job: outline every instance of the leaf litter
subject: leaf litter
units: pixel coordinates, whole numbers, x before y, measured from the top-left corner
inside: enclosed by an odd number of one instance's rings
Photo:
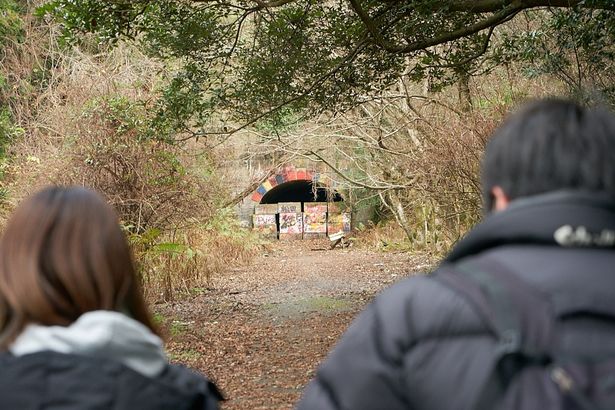
[[[191,297],[178,302],[155,306],[156,314],[160,319],[171,361],[184,364],[204,373],[218,384],[228,400],[222,406],[223,410],[272,409],[291,409],[298,400],[304,387],[314,375],[318,366],[353,319],[377,293],[389,285],[431,265],[427,256],[407,253],[384,253],[352,248],[317,251],[327,246],[327,241],[312,241],[280,242],[254,260],[249,266],[229,266],[226,272],[216,277],[208,288],[200,289]]]

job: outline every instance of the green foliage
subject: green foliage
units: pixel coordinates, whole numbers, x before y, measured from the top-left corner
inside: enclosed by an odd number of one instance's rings
[[[7,108],[0,106],[0,199],[0,203],[4,203],[8,198],[9,194],[7,188],[1,184],[1,182],[4,178],[7,165],[7,150],[11,143],[16,138],[24,134],[24,130],[13,122],[11,114]],[[0,83],[0,89],[2,86]]]
[[[125,22],[135,20],[139,15],[139,9],[130,5],[131,3],[95,1],[63,1],[52,1],[45,4],[38,8],[36,14],[41,17],[49,13],[53,13],[59,17],[74,30],[80,32],[97,32],[100,39],[104,41],[117,41],[121,36],[126,36],[130,37],[134,32],[127,29]],[[65,40],[76,41],[75,37],[66,35]]]
[[[40,9],[40,14],[51,13],[63,23],[68,40],[78,41],[83,33],[95,33],[100,41],[113,43],[122,38],[133,39],[152,55],[170,62],[175,71],[156,109],[156,123],[161,129],[191,131],[198,135],[225,133],[233,129],[232,124],[254,124],[268,115],[273,124],[284,124],[289,112],[296,117],[343,110],[375,97],[405,75],[416,82],[426,79],[435,92],[462,79],[488,72],[496,66],[518,60],[536,72],[551,72],[571,63],[569,50],[582,50],[586,60],[597,66],[611,57],[614,5],[608,0],[584,1],[574,6],[543,10],[550,2],[482,2],[475,6],[470,2],[450,2],[439,0],[392,1],[364,0],[257,2],[234,0],[226,2],[202,2],[126,0],[103,2],[96,0],[53,0]],[[516,30],[510,33],[505,24],[523,13],[532,31]],[[613,81],[595,86],[610,96]]]
[[[151,126],[151,114],[146,103],[120,96],[111,95],[92,99],[83,107],[72,139],[64,155],[69,162],[57,177],[57,183],[85,183],[105,194],[118,211],[127,233],[136,237],[131,238],[136,247],[153,252],[190,254],[191,249],[173,248],[169,244],[176,241],[167,238],[159,239],[163,232],[174,231],[179,224],[186,225],[190,219],[207,220],[213,211],[207,202],[218,187],[214,176],[204,178],[192,171],[179,145],[167,143],[168,139],[160,137]]]
[[[565,83],[573,96],[582,101],[595,102],[606,102],[615,107],[615,68],[613,64],[615,57],[615,13],[604,10],[585,10],[572,8],[562,10],[558,9],[532,13],[528,17],[534,19],[543,19],[546,23],[536,28],[504,33],[502,44],[494,51],[493,60],[498,64],[519,61],[524,63],[523,71],[529,78],[546,74],[555,75]]]
[[[195,349],[185,349],[174,352],[169,353],[169,359],[176,362],[184,363],[188,363],[197,361],[198,359],[202,357],[202,353]],[[172,333],[173,336],[179,336],[177,335]]]
[[[41,8],[40,13],[52,13],[65,24],[67,38],[76,41],[80,33],[93,32],[103,41],[112,43],[121,38],[137,39],[152,56],[180,62],[181,66],[170,82],[157,109],[157,127],[168,130],[196,130],[196,135],[228,132],[227,122],[254,123],[269,115],[271,123],[284,125],[287,115],[281,111],[311,115],[326,111],[344,110],[379,94],[404,74],[417,82],[427,77],[432,91],[438,91],[462,78],[487,71],[507,60],[541,59],[541,66],[532,68],[541,72],[552,72],[568,62],[556,60],[569,57],[559,55],[557,47],[570,48],[570,41],[559,42],[557,35],[576,25],[578,33],[568,37],[587,50],[586,56],[599,55],[613,44],[607,31],[612,30],[613,6],[607,1],[582,2],[578,7],[553,12],[545,18],[543,12],[525,14],[544,36],[525,37],[515,34],[504,42],[504,47],[493,47],[492,29],[515,17],[522,10],[540,6],[517,5],[512,2],[496,2],[475,8],[464,3],[456,4],[439,0],[421,0],[406,2],[359,1],[290,1],[277,5],[239,0],[229,2],[127,1],[102,2],[95,0],[54,0]],[[218,128],[212,127],[212,118],[222,123]],[[547,48],[543,48],[546,38],[552,39]],[[612,84],[607,84],[605,92],[609,95]],[[546,50],[544,55],[538,56],[538,50]]]
[[[95,99],[88,102],[85,107],[83,115],[87,117],[98,116],[110,126],[114,128],[115,135],[122,136],[131,134],[139,141],[150,139],[168,143],[173,141],[172,137],[173,133],[172,129],[161,126],[151,106],[146,102],[138,100],[132,100],[120,95],[113,95]]]
[[[192,248],[188,243],[188,238],[184,235],[174,233],[173,237],[179,236],[181,238],[176,242],[171,242],[167,241],[169,235],[163,235],[163,232],[157,228],[150,228],[141,233],[137,232],[131,232],[133,226],[129,226],[125,228],[128,232],[128,238],[133,248],[138,249],[141,253],[145,253],[149,256],[153,257],[166,256],[173,258],[181,258],[188,262],[193,260],[200,255],[200,251]]]
[[[162,314],[158,312],[154,312],[152,316],[152,320],[155,325],[159,327],[163,325],[164,325],[167,320],[165,316]]]
[[[4,56],[5,49],[9,47],[12,43],[17,43],[23,39],[23,21],[20,8],[16,2],[12,0],[0,0],[0,59]],[[12,115],[8,105],[9,100],[8,95],[11,85],[7,77],[5,72],[0,73],[0,160],[4,160],[8,144],[15,138],[23,134],[24,130],[14,123]]]
[[[23,37],[23,20],[21,16],[21,9],[15,1],[11,0],[0,0],[0,56],[2,56],[4,47],[5,47],[11,42],[20,41]]]
[[[228,207],[219,209],[203,228],[207,232],[222,236],[230,245],[242,248],[248,251],[255,251],[260,248],[264,244],[263,240],[260,236],[252,231],[241,227],[240,222],[236,216],[232,208]]]
[[[234,214],[226,209],[218,211],[205,222],[193,220],[171,229],[164,229],[153,227],[140,231],[135,230],[135,226],[127,223],[123,226],[136,257],[141,275],[145,284],[146,291],[157,290],[156,294],[147,294],[151,298],[161,299],[167,301],[173,299],[177,291],[186,294],[194,294],[195,290],[207,284],[212,275],[226,268],[230,263],[237,264],[250,259],[263,245],[262,239],[254,232],[241,228]]]
[[[173,320],[171,323],[169,331],[170,331],[171,335],[171,336],[175,337],[179,336],[184,333],[189,329],[190,325],[189,323],[183,322],[177,320]]]
[[[157,101],[158,63],[146,58],[140,58],[135,65],[135,48],[122,46],[106,55],[99,52],[110,50],[103,41],[98,48],[92,46],[96,40],[90,35],[74,39],[66,38],[66,45],[85,42],[85,50],[76,51],[71,48],[57,46],[57,25],[49,24],[48,18],[38,20],[30,15],[32,2],[0,0],[0,56],[2,60],[0,76],[0,210],[5,218],[8,210],[33,187],[51,183],[85,185],[102,193],[118,212],[125,232],[132,246],[147,295],[154,300],[171,299],[176,290],[203,285],[232,260],[247,258],[250,251],[244,251],[244,243],[251,243],[248,235],[233,234],[234,227],[229,223],[224,235],[209,230],[206,238],[201,232],[216,210],[214,204],[225,201],[226,189],[218,180],[216,159],[209,151],[202,154],[186,153],[182,144],[175,141],[176,132],[199,107],[186,105],[190,114],[176,120],[158,112],[166,107]],[[101,9],[100,24],[107,24],[103,14],[118,9],[109,2],[92,2],[90,11],[95,14]],[[214,257],[217,245],[230,255],[220,262]],[[103,36],[106,43],[127,34],[113,34],[111,27]],[[84,29],[96,27],[97,21],[91,19],[78,22]],[[70,14],[78,2],[68,2],[62,12]],[[39,10],[40,17],[55,6],[50,3]],[[7,191],[11,196],[11,203],[3,204]],[[12,155],[5,162],[5,149]],[[177,111],[184,104],[178,98]],[[28,138],[19,138],[26,132]],[[87,53],[94,49],[98,54]]]
[[[24,129],[14,124],[10,113],[8,108],[0,108],[0,160],[4,159],[6,155],[6,150],[11,141],[20,136],[24,134]]]

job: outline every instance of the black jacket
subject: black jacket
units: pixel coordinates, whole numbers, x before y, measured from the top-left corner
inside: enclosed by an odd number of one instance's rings
[[[0,410],[41,410],[45,409],[64,410],[203,410],[218,409],[218,401],[222,398],[216,386],[204,377],[181,366],[170,365],[157,378],[148,378],[115,361],[46,351],[17,357],[7,353],[0,354]]]
[[[300,410],[359,409],[469,409],[475,401],[492,367],[496,354],[496,339],[467,300],[462,296],[429,276],[414,276],[400,282],[379,295],[355,321],[319,369],[315,378],[307,388],[298,406]],[[560,297],[579,295],[600,298],[615,298],[615,203],[598,195],[564,192],[558,192],[515,201],[507,210],[492,215],[470,232],[453,250],[444,263],[454,269],[463,263],[470,267],[482,258],[494,259],[539,291]],[[563,352],[573,355],[586,353],[615,355],[615,325],[587,316],[581,316],[565,321],[557,331]]]

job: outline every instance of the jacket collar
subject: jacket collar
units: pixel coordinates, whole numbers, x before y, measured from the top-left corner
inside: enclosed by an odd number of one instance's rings
[[[75,354],[115,360],[145,376],[154,377],[161,373],[168,363],[163,348],[162,340],[141,323],[119,312],[99,310],[85,313],[69,326],[44,326],[36,324],[29,324],[8,349],[15,356],[21,356],[46,351],[68,354]]]
[[[607,194],[573,191],[558,191],[515,200],[506,210],[491,214],[469,232],[453,249],[444,261],[453,262],[464,257],[478,253],[490,248],[511,244],[537,244],[567,247],[590,247],[615,249],[615,199]]]

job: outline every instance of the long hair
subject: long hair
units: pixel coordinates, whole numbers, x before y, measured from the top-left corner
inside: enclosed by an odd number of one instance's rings
[[[9,220],[0,243],[0,349],[6,349],[29,323],[34,323],[46,326],[68,326],[86,312],[97,310],[111,310],[125,313],[156,332],[141,292],[131,252],[114,210],[95,192],[79,187],[50,187],[40,191],[22,202]]]

